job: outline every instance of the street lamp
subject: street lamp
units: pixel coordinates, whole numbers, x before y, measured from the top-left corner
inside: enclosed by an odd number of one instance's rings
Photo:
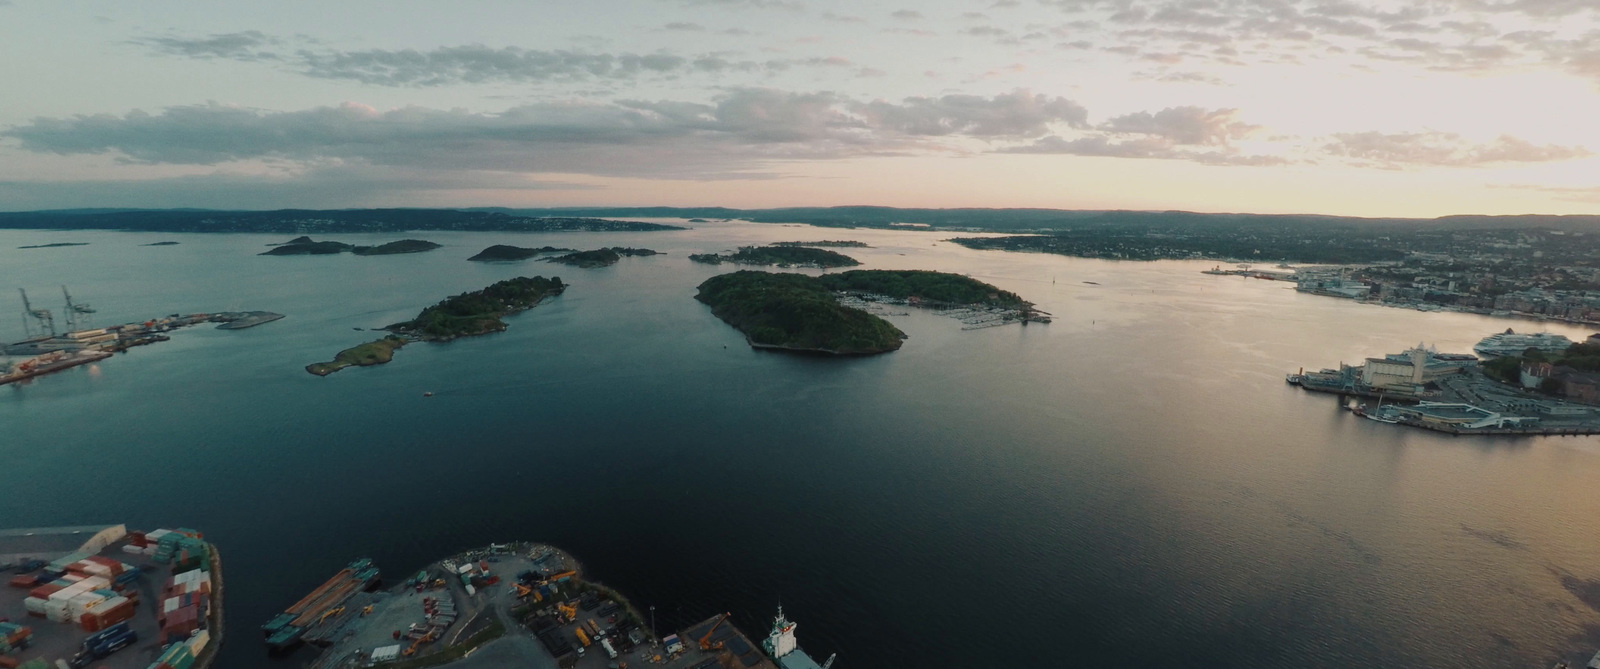
[[[656,644],[659,640],[656,634],[655,624],[654,619],[656,607],[652,604],[649,608],[651,616],[651,627],[652,645]]]

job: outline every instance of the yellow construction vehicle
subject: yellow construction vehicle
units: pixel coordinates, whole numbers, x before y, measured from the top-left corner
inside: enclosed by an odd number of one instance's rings
[[[361,613],[361,616],[364,617],[371,614],[374,610],[374,605],[368,605],[364,607]]]
[[[317,623],[320,624],[329,618],[337,616],[343,613],[345,609],[344,605],[336,608],[328,610],[322,614]]]
[[[719,641],[713,644],[710,640],[712,635],[720,626],[724,622],[731,616],[731,613],[725,613],[717,622],[712,625],[699,641],[699,645],[702,651],[706,651],[719,650],[723,648],[723,643]]]
[[[591,645],[589,638],[581,626],[575,630],[575,635],[579,642],[585,647],[587,647]]]
[[[525,598],[534,592],[531,587],[518,583],[512,583],[517,593],[517,598]]]
[[[411,645],[401,653],[408,657],[415,654],[420,646],[425,643],[430,643],[435,640],[435,634],[432,632],[422,637],[415,639]]]
[[[568,622],[575,620],[577,612],[577,608],[576,605],[569,603],[558,603],[557,607],[563,619]]]

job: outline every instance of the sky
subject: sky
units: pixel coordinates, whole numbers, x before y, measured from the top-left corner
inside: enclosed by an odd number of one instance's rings
[[[828,0],[591,0],[585,3],[480,1],[71,2],[0,0],[0,210],[95,207],[316,208],[399,206],[780,206],[1032,207],[1432,217],[1447,214],[1600,213],[1600,0],[926,0],[919,2],[835,2]]]

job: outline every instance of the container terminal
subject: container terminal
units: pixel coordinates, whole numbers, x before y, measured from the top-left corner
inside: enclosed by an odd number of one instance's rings
[[[493,545],[438,560],[386,589],[368,591],[377,569],[366,559],[357,560],[262,626],[267,652],[278,655],[299,646],[316,655],[305,665],[314,669],[346,669],[390,666],[448,666],[454,669],[503,669],[507,667],[534,667],[542,669],[620,669],[650,667],[673,669],[831,669],[834,658],[819,664],[798,647],[794,624],[780,610],[768,636],[758,644],[737,628],[726,612],[659,637],[652,614],[644,614],[617,591],[583,577],[581,565],[570,555],[550,545],[526,542]]]
[[[1540,390],[1550,365],[1524,367],[1518,383],[1504,383],[1487,376],[1482,362],[1475,355],[1442,353],[1420,345],[1400,353],[1368,358],[1360,365],[1345,364],[1311,373],[1304,370],[1286,376],[1287,382],[1309,391],[1340,395],[1342,405],[1358,416],[1384,423],[1402,425],[1455,435],[1600,435],[1600,409],[1599,394],[1586,403]]]
[[[183,528],[145,532],[128,530],[124,525],[0,530],[0,569],[9,583],[0,596],[0,666],[9,669],[208,669],[214,660],[223,631],[221,556],[199,531]]]
[[[283,315],[265,311],[179,314],[138,322],[99,328],[87,327],[96,310],[88,305],[74,301],[64,286],[66,330],[57,332],[54,312],[34,307],[24,290],[19,290],[23,304],[24,341],[0,345],[0,385],[22,381],[100,361],[131,348],[171,340],[167,333],[178,329],[208,322],[219,323],[218,329],[243,329],[282,319]]]

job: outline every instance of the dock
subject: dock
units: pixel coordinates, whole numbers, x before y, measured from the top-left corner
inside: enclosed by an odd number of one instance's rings
[[[307,635],[313,629],[345,613],[349,601],[358,594],[365,592],[379,581],[379,571],[369,559],[363,558],[352,562],[334,576],[262,626],[267,645],[274,650],[286,650],[303,641],[329,641],[327,633]]]

